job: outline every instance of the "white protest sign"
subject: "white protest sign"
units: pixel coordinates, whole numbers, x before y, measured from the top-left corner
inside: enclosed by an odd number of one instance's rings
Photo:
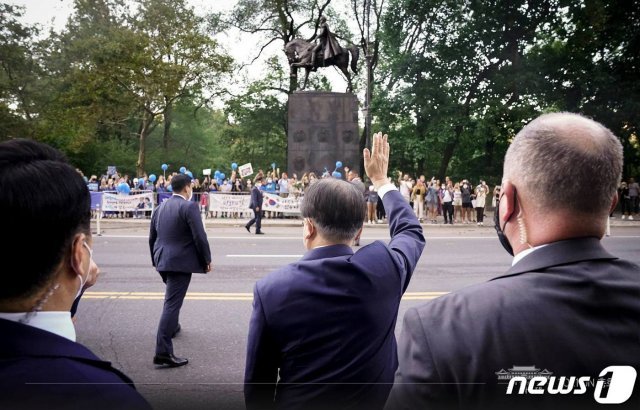
[[[211,169],[203,169],[202,174],[205,176],[210,176],[211,174]]]
[[[253,174],[253,171],[251,163],[247,163],[238,167],[240,175],[240,176],[244,178]]]

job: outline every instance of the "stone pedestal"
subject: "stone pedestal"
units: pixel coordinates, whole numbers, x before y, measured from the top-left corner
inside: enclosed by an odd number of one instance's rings
[[[290,176],[295,172],[300,180],[304,173],[313,171],[320,177],[326,168],[331,174],[334,170],[336,161],[341,161],[346,166],[362,175],[360,171],[360,159],[358,121],[358,101],[354,94],[346,93],[320,92],[316,91],[308,92],[294,92],[289,96],[288,115],[288,163],[287,170]],[[344,176],[344,169],[339,170]]]

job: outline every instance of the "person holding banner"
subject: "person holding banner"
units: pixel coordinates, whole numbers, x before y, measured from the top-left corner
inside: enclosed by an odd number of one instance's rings
[[[254,211],[254,217],[245,225],[245,229],[250,233],[250,228],[255,222],[256,228],[255,234],[260,235],[264,234],[261,230],[261,226],[263,197],[261,188],[263,183],[263,177],[259,174],[255,179],[253,188],[251,190],[251,199],[249,207]]]
[[[193,273],[208,273],[211,269],[211,254],[205,230],[200,215],[198,203],[191,200],[193,193],[190,176],[184,174],[180,174],[173,177],[171,181],[173,196],[161,204],[152,215],[150,230],[149,243],[153,265],[160,274],[166,286],[165,300],[157,332],[156,353],[153,360],[153,364],[174,367],[186,365],[189,360],[174,356],[172,340],[180,330],[179,313]]]
[[[421,226],[411,208],[387,177],[389,150],[388,137],[374,134],[372,152],[364,150],[364,164],[367,174],[378,191],[388,213],[391,238],[389,245],[377,240],[354,253],[350,245],[362,229],[366,211],[363,205],[363,192],[351,183],[335,178],[320,179],[310,185],[302,203],[303,228],[302,237],[307,252],[303,258],[274,272],[257,282],[254,291],[254,303],[248,339],[244,389],[245,401],[248,410],[277,408],[338,409],[382,409],[390,391],[397,364],[394,332],[399,305],[425,244]]]

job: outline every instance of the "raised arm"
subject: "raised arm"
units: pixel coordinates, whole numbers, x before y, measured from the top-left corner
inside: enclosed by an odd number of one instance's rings
[[[391,239],[389,246],[401,276],[403,293],[406,289],[412,274],[424,248],[425,244],[422,228],[410,206],[403,198],[387,177],[389,157],[389,149],[388,136],[378,132],[373,138],[372,151],[365,148],[363,152],[365,171],[379,193],[388,216]]]

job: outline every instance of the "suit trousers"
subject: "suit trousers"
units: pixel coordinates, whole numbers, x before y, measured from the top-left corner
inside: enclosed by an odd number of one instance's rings
[[[256,233],[261,232],[261,228],[262,210],[256,212],[254,208],[253,210],[254,214],[254,218],[251,219],[246,226],[251,227],[255,222],[256,226]]]
[[[179,314],[193,273],[177,272],[159,272],[166,286],[165,299],[162,313],[158,327],[156,349],[156,354],[173,354],[172,336],[177,329],[179,321]]]

